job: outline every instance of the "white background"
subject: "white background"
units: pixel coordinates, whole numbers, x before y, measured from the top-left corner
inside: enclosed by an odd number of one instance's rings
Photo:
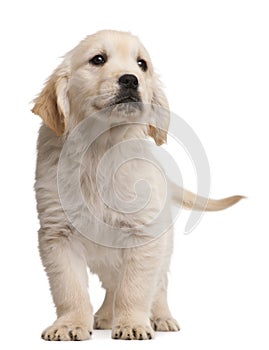
[[[1,2],[0,16],[1,74],[0,78],[1,158],[1,296],[0,301],[1,335],[0,346],[6,349],[73,349],[130,348],[223,349],[268,349],[269,303],[268,269],[269,265],[268,192],[269,173],[268,169],[269,67],[269,10],[267,1],[212,1],[104,1],[15,1]],[[157,334],[155,341],[129,342],[110,340],[110,331],[95,331],[93,340],[86,342],[59,343],[47,342],[40,339],[40,332],[54,320],[54,312],[47,280],[40,261],[37,248],[37,234],[38,226],[33,189],[35,161],[35,146],[40,120],[30,112],[31,101],[41,89],[44,81],[60,61],[60,57],[87,35],[104,28],[130,31],[139,36],[151,54],[156,69],[161,75],[172,110],[186,120],[200,137],[209,158],[212,180],[211,197],[220,197],[233,194],[245,194],[248,199],[223,212],[206,214],[194,232],[187,236],[182,233],[189,213],[184,213],[176,225],[175,246],[170,275],[169,300],[174,315],[182,326],[179,333]],[[103,295],[97,277],[90,277],[90,291],[95,310],[101,304]],[[182,157],[181,170],[185,186],[195,191],[193,170]]]

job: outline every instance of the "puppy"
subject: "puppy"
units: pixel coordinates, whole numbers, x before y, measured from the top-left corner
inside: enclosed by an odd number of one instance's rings
[[[179,325],[172,316],[167,303],[167,277],[173,245],[173,231],[171,223],[170,202],[176,201],[178,206],[202,210],[221,210],[237,202],[242,197],[236,196],[217,201],[199,197],[172,184],[166,191],[162,177],[150,150],[152,143],[147,142],[148,136],[161,146],[166,140],[169,123],[169,110],[167,101],[146,50],[137,38],[128,33],[113,31],[102,31],[88,37],[65,56],[61,65],[56,69],[35,101],[33,112],[44,120],[39,132],[35,190],[40,223],[39,238],[40,255],[48,277],[57,313],[57,320],[41,334],[44,340],[85,340],[91,337],[93,329],[112,329],[112,339],[152,339],[155,331],[179,331]],[[104,303],[94,316],[87,289],[87,266],[98,275],[106,292]],[[141,179],[150,184],[150,192],[144,187],[138,186]],[[89,137],[90,147],[80,147]]]

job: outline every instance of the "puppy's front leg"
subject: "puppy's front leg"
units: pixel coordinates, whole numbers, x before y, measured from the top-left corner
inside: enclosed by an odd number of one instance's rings
[[[42,229],[39,233],[39,245],[41,258],[49,279],[52,295],[57,311],[57,320],[42,333],[42,338],[46,340],[84,340],[89,339],[92,333],[93,325],[93,313],[87,290],[87,278],[86,263],[83,254],[83,250],[77,241],[65,236],[58,232],[44,232]]]
[[[114,315],[112,331],[112,338],[117,339],[151,339],[155,335],[150,323],[150,310],[158,276],[159,267],[158,258],[158,252],[154,251],[156,243],[152,244],[148,244],[144,246],[125,250],[123,262],[122,274],[119,278],[119,284],[115,294],[114,309]]]

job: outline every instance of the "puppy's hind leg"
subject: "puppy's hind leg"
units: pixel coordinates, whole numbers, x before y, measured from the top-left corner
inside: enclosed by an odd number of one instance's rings
[[[152,326],[155,331],[179,331],[180,328],[176,320],[172,316],[168,305],[167,298],[167,287],[168,283],[167,274],[164,274],[161,279],[158,287],[157,292],[152,305],[151,312],[151,322]]]
[[[83,250],[78,241],[73,238],[69,237],[67,232],[50,232],[41,229],[39,233],[39,245],[41,258],[49,279],[53,299],[56,306],[57,314],[57,320],[42,333],[42,338],[46,340],[85,340],[91,337],[93,326],[93,313],[87,290],[87,277],[86,263],[83,254]]]
[[[102,305],[96,313],[95,312],[94,319],[94,329],[111,329],[112,327],[113,313],[114,293],[113,291],[107,290],[106,289],[106,293],[105,298]]]

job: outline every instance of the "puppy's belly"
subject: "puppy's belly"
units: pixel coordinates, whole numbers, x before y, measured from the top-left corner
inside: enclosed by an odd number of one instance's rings
[[[123,249],[118,248],[112,248],[99,245],[95,243],[80,235],[79,238],[82,243],[84,247],[85,256],[86,260],[91,272],[98,275],[100,279],[103,283],[111,279],[111,278],[116,279],[116,277],[120,272],[122,268],[123,264],[123,253],[124,253]]]

